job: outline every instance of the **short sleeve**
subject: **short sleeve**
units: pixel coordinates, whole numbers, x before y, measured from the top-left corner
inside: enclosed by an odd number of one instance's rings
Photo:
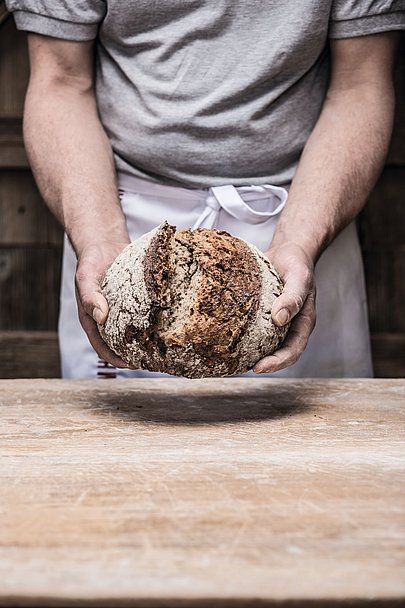
[[[106,11],[106,0],[99,0],[6,0],[6,5],[9,11],[12,12],[18,29],[68,40],[79,41],[93,40],[97,35],[100,23],[104,18]]]
[[[337,39],[354,37],[396,30],[405,30],[405,0],[333,0],[332,4],[329,31],[329,37]]]

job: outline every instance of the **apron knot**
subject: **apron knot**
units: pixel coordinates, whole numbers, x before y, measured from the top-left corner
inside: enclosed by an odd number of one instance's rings
[[[193,227],[213,228],[217,225],[220,212],[224,211],[233,217],[243,222],[250,224],[255,224],[264,223],[281,212],[285,205],[288,195],[287,191],[283,188],[266,184],[262,186],[244,186],[236,188],[232,185],[227,185],[211,187],[205,201],[205,205],[203,210]],[[261,210],[256,210],[253,206],[259,206]]]

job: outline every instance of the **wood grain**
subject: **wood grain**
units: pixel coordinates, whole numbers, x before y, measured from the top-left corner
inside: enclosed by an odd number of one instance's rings
[[[60,366],[57,333],[49,331],[0,331],[0,378],[55,378],[60,377]]]
[[[372,335],[372,349],[374,365],[374,373],[376,377],[391,378],[405,378],[405,333],[376,333]]]
[[[45,605],[119,605],[136,606],[211,605],[255,605],[299,601],[318,606],[344,601],[346,605],[400,605],[405,599],[405,524],[404,517],[405,483],[404,417],[405,380],[286,381],[256,378],[200,381],[175,380],[99,381],[21,380],[0,382],[0,409],[2,436],[0,447],[0,485],[2,492],[0,515],[0,604],[4,606]]]
[[[0,245],[55,245],[61,248],[63,235],[62,229],[41,198],[32,175],[30,171],[0,171],[0,216],[3,220],[0,224]]]
[[[21,31],[16,30],[13,18],[7,18],[0,25],[0,119],[5,118],[18,118],[22,116],[24,99],[29,76],[29,67],[27,46],[25,33]]]
[[[0,120],[0,169],[29,169],[29,163],[26,152],[24,147],[22,129],[22,118],[4,118]]]
[[[34,246],[28,247],[0,247],[0,330],[56,330],[59,304],[59,294],[61,259],[61,251],[59,247]]]
[[[395,83],[395,90],[396,100],[394,124],[393,134],[390,149],[388,155],[387,164],[405,167],[405,148],[404,144],[405,138],[405,32],[401,32],[394,83]]]
[[[386,167],[379,179],[360,218],[360,235],[363,250],[395,250],[405,246],[404,196],[405,192],[405,166],[403,167]]]
[[[372,332],[392,332],[405,333],[405,325],[404,305],[405,301],[405,247],[392,250],[367,250],[363,252],[365,264],[365,271],[367,290],[370,327]]]

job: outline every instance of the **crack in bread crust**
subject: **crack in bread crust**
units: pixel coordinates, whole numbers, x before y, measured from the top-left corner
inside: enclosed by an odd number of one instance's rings
[[[139,329],[129,324],[125,330],[125,338],[128,344],[135,341],[146,354],[141,363],[150,360],[153,367],[161,367],[164,363],[164,359],[167,349],[166,345],[160,334],[163,314],[165,310],[169,308],[171,303],[170,290],[171,275],[173,274],[173,267],[170,261],[171,240],[175,232],[175,227],[165,222],[156,233],[152,239],[143,259],[144,279],[146,288],[150,301],[150,308],[147,327]]]
[[[176,346],[192,345],[192,349],[201,359],[204,365],[211,367],[213,362],[219,360],[226,361],[231,374],[239,363],[233,356],[249,325],[254,319],[258,309],[261,283],[261,271],[254,256],[245,243],[223,231],[215,231],[207,229],[182,230],[176,234],[176,241],[191,249],[199,271],[199,277],[197,289],[193,299],[193,314],[188,314],[181,325],[172,330],[170,326],[164,336],[167,345]]]

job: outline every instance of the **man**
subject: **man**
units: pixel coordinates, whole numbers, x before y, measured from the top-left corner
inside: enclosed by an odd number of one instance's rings
[[[44,2],[38,5],[30,0],[8,0],[18,27],[28,31],[31,74],[24,115],[25,142],[35,176],[45,201],[64,226],[71,244],[65,241],[60,327],[63,374],[67,377],[96,377],[98,365],[121,368],[126,365],[102,342],[94,321],[105,322],[109,309],[100,292],[100,280],[108,266],[127,243],[166,219],[180,227],[203,225],[227,229],[264,249],[284,279],[285,289],[272,308],[274,322],[281,325],[293,320],[288,338],[277,352],[259,362],[253,371],[288,376],[368,376],[372,374],[362,262],[353,221],[363,205],[381,169],[391,133],[393,110],[392,66],[398,29],[405,29],[405,1],[304,0],[300,2],[259,2],[252,0],[173,0],[165,2],[111,0]],[[80,321],[100,360],[87,344],[73,309],[76,258],[76,295]],[[318,323],[309,341],[315,322],[315,283],[317,288]],[[132,376],[143,372],[125,371],[115,373]]]

